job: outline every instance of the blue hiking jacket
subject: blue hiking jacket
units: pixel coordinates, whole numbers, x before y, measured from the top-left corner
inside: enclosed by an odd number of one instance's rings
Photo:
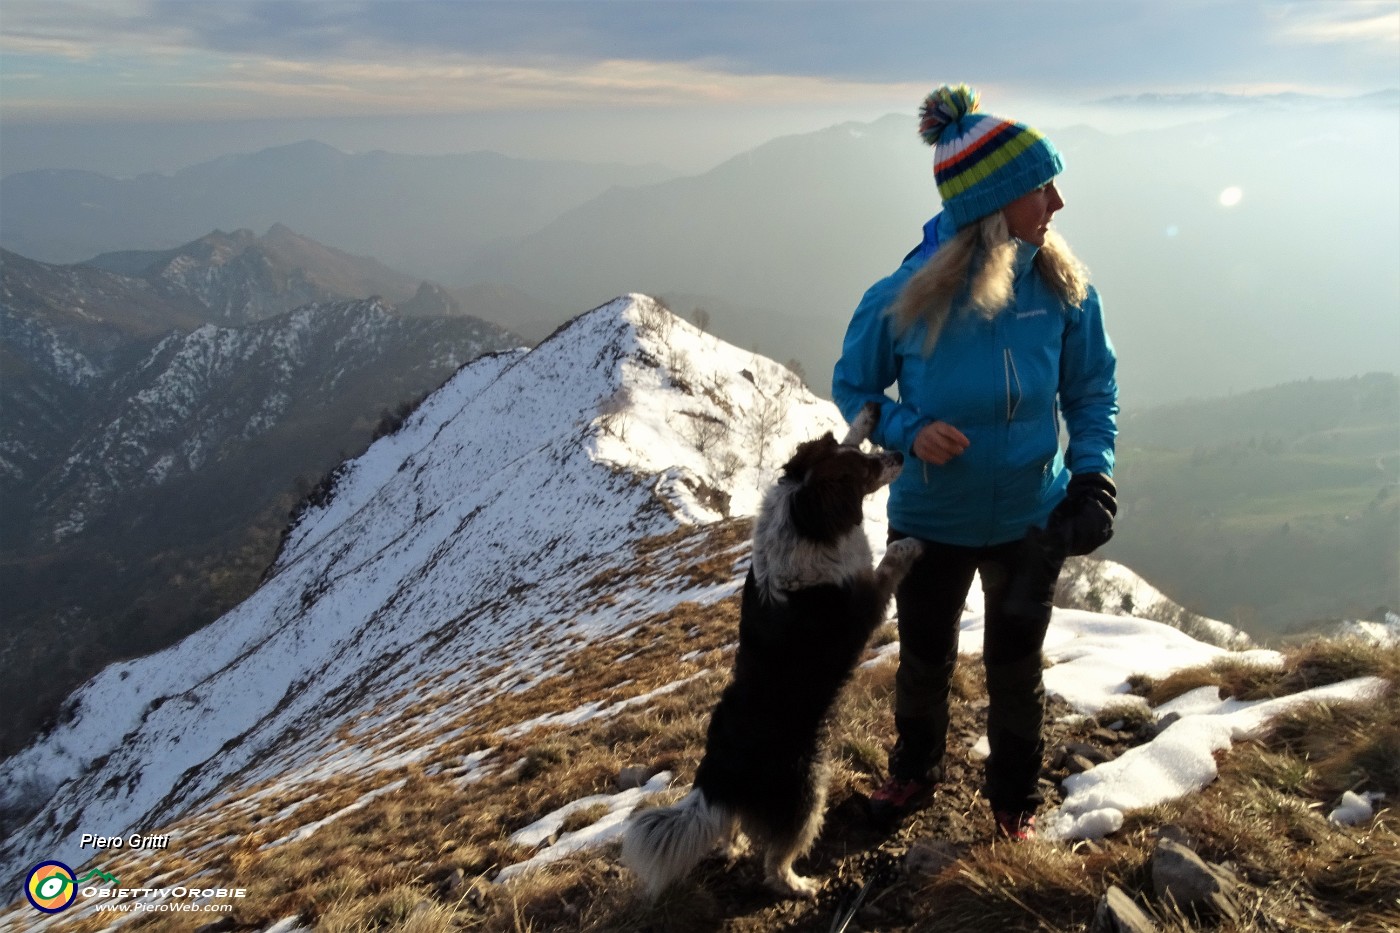
[[[833,399],[849,422],[869,400],[881,404],[881,416],[871,440],[911,458],[890,488],[888,511],[890,528],[925,540],[961,546],[994,545],[1023,538],[1029,526],[1043,527],[1052,509],[1062,500],[1071,473],[1113,473],[1117,411],[1116,357],[1104,326],[1098,294],[1092,287],[1081,307],[1068,307],[1045,285],[1031,263],[1038,248],[1021,243],[1017,258],[1013,302],[989,321],[956,299],[930,356],[923,355],[927,326],[922,320],[897,337],[888,311],[907,282],[954,230],[943,213],[926,224],[924,240],[893,274],[871,286],[854,312],[833,377]],[[970,441],[965,452],[942,467],[921,461],[912,454],[918,430],[939,419],[957,427]],[[1067,451],[1060,447],[1061,416],[1068,435]],[[897,401],[884,393],[892,385],[897,387]]]

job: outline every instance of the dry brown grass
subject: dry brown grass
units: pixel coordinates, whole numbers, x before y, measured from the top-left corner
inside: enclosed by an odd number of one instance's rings
[[[1395,683],[1400,681],[1400,647],[1375,645],[1356,639],[1339,640],[1315,639],[1283,648],[1284,663],[1279,669],[1251,663],[1226,655],[1208,665],[1178,671],[1159,679],[1136,677],[1129,682],[1134,692],[1156,707],[1201,686],[1217,686],[1221,696],[1247,700],[1271,699],[1367,675],[1378,676]]]
[[[893,866],[892,883],[879,885],[855,926],[863,930],[1084,930],[1110,883],[1151,907],[1149,860],[1158,829],[1168,823],[1181,827],[1204,858],[1232,865],[1244,883],[1240,922],[1205,924],[1154,907],[1161,929],[1263,933],[1385,929],[1400,901],[1400,819],[1387,812],[1356,830],[1331,826],[1324,817],[1343,790],[1379,790],[1395,800],[1400,789],[1400,691],[1370,704],[1301,708],[1276,720],[1271,731],[1222,755],[1219,780],[1188,799],[1130,815],[1123,830],[1100,843],[1074,845],[991,843],[990,818],[977,788],[981,765],[970,760],[965,745],[978,732],[985,689],[980,663],[961,663],[953,687],[957,740],[949,743],[954,781],[931,807],[892,836],[870,833],[857,804],[883,777],[891,735],[892,662],[859,670],[840,699],[830,738],[834,765],[826,833],[798,868],[826,881],[826,893],[815,903],[777,902],[764,889],[754,860],[703,863],[696,878],[649,904],[617,862],[615,847],[578,854],[498,886],[490,878],[534,853],[509,842],[509,834],[573,800],[613,790],[618,770],[632,763],[671,769],[680,795],[701,755],[710,711],[728,677],[738,618],[736,597],[717,604],[685,603],[642,620],[624,634],[578,647],[564,672],[520,691],[502,693],[489,707],[452,714],[432,697],[415,710],[467,734],[442,743],[419,765],[372,776],[350,775],[266,797],[223,827],[211,823],[202,832],[216,837],[234,824],[243,837],[196,866],[166,852],[161,867],[191,873],[212,868],[222,883],[249,889],[233,918],[249,930],[295,915],[322,931],[612,931],[616,933],[826,930],[841,902],[880,866]],[[1224,662],[1138,686],[1154,705],[1195,686],[1213,685],[1232,697],[1262,698],[1371,673],[1400,680],[1400,651],[1308,643],[1287,649],[1283,672]],[[749,526],[737,522],[707,536],[690,529],[646,542],[640,559],[668,569],[681,560],[687,581],[729,579]],[[603,699],[609,705],[691,677],[683,686],[633,707],[573,726],[551,725],[514,737],[509,728],[544,713],[563,712]],[[901,872],[899,859],[912,844],[932,838],[955,844],[954,859],[932,874]],[[329,823],[309,838],[264,850],[258,847],[362,799],[366,792],[401,778],[406,784]],[[490,769],[470,784],[434,772],[488,747]],[[192,930],[195,922],[170,916],[137,920],[132,929]],[[576,814],[563,831],[588,826],[601,812]],[[625,577],[594,578],[597,598]],[[121,864],[138,874],[155,861],[134,858]],[[297,801],[307,801],[283,818],[273,818]],[[1146,715],[1141,704],[1116,716]],[[107,923],[73,927],[84,933]]]
[[[964,857],[918,887],[913,899],[938,908],[917,910],[917,929],[934,931],[995,930],[1036,930],[1055,931],[1081,929],[1091,920],[1099,898],[1109,884],[1137,887],[1145,876],[1145,857],[1140,846],[1120,839],[1093,852],[1082,853],[1061,846],[996,843],[972,847]]]

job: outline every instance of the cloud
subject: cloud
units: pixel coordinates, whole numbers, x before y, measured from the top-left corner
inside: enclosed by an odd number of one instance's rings
[[[1354,2],[1343,4],[1290,4],[1287,8],[1287,17],[1279,20],[1281,38],[1288,41],[1310,44],[1335,44],[1374,45],[1394,52],[1400,48],[1400,9],[1392,2]]]
[[[891,84],[776,74],[735,74],[707,64],[614,59],[577,63],[517,63],[489,57],[445,55],[436,58],[366,57],[326,60],[198,55],[171,51],[164,63],[148,62],[138,77],[113,77],[104,90],[94,90],[92,100],[67,102],[53,98],[28,98],[18,92],[7,95],[6,109],[14,116],[62,109],[74,116],[89,108],[97,112],[154,84],[162,87],[165,116],[239,114],[254,110],[268,115],[299,116],[363,113],[461,113],[513,109],[702,106],[741,102],[747,106],[794,106],[881,105],[919,98],[923,85]]]
[[[1118,0],[1082,0],[1073,4],[1002,2],[979,5],[975,16],[957,15],[951,2],[636,2],[632,0],[536,2],[410,0],[406,2],[267,2],[263,0],[5,0],[0,62],[6,118],[113,117],[153,119],[232,115],[297,116],[402,113],[472,113],[510,109],[693,106],[846,106],[908,110],[939,80],[969,81],[983,88],[1044,92],[1066,98],[1097,98],[1117,92],[1278,85],[1337,91],[1393,85],[1394,61],[1373,55],[1366,71],[1348,53],[1355,42],[1393,51],[1400,20],[1392,4],[1259,4],[1212,0],[1165,4],[1125,4]],[[18,74],[52,74],[44,99]]]

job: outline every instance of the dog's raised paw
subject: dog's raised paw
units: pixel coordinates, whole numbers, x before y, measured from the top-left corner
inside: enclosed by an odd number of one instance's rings
[[[868,440],[872,431],[879,420],[880,410],[878,403],[872,402],[867,402],[851,423],[848,432],[841,442],[842,446],[860,446],[864,441]]]
[[[799,899],[815,899],[820,891],[820,884],[812,879],[800,876],[790,870],[785,873],[769,878],[768,883],[771,889],[784,897]]]
[[[907,570],[910,565],[922,555],[924,548],[923,544],[915,538],[902,538],[889,544],[881,563],[888,564],[898,569]]]
[[[731,863],[736,861],[750,851],[751,847],[749,839],[741,833],[735,833],[727,842],[722,845],[720,851],[721,855],[726,861]]]

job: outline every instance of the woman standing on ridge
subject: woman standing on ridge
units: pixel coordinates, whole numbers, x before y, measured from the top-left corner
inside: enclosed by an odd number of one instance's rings
[[[1066,556],[1087,554],[1110,539],[1116,507],[1113,473],[1117,407],[1116,358],[1104,327],[1098,294],[1049,220],[1065,205],[1054,182],[1064,165],[1053,143],[1031,127],[978,112],[977,93],[962,85],[936,89],[921,107],[920,136],[935,149],[935,178],[944,209],[925,225],[923,241],[893,274],[870,287],[853,315],[834,374],[833,397],[848,421],[870,400],[882,409],[872,441],[918,458],[889,489],[889,536],[920,538],[926,549],[896,593],[900,649],[894,701],[897,737],[887,782],[871,796],[872,814],[882,821],[893,820],[926,797],[941,779],[961,611],[976,571],[982,575],[986,612],[983,656],[990,699],[985,791],[1001,834],[1018,840],[1033,837],[1043,753],[1044,695],[1041,652],[1057,577]],[[1061,415],[1069,434],[1067,451],[1059,447]],[[895,384],[898,402],[883,394]]]

